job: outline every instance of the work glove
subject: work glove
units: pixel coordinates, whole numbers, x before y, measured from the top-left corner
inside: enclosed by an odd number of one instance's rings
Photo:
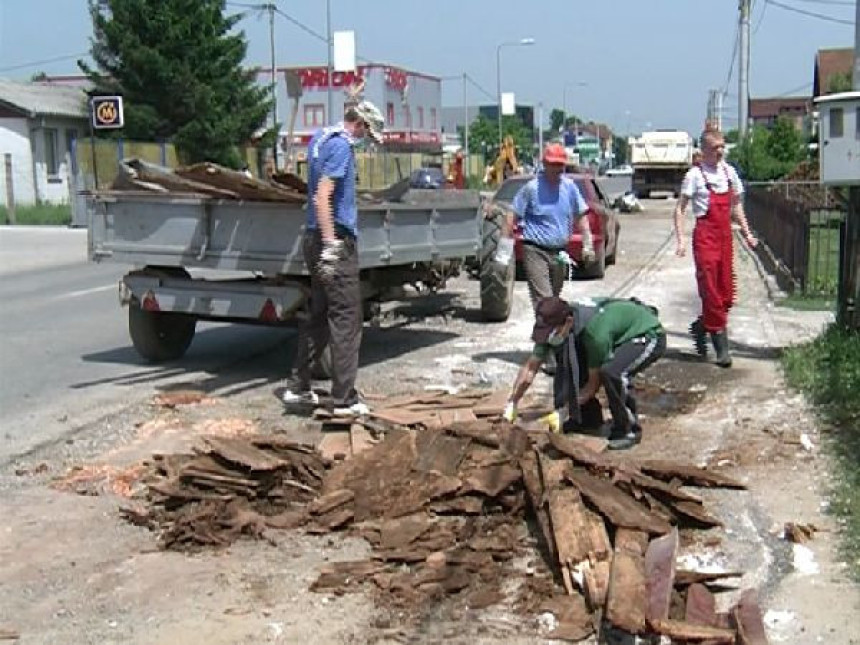
[[[514,252],[514,239],[507,237],[503,237],[499,239],[494,259],[496,263],[506,266],[511,262]]]
[[[554,411],[540,418],[541,423],[546,423],[550,431],[555,434],[559,434],[561,431],[561,413],[557,410]]]
[[[586,230],[582,234],[582,259],[584,264],[592,264],[596,259],[596,255],[594,249],[592,236],[590,228],[586,227]]]
[[[324,240],[322,250],[317,265],[317,269],[320,279],[326,282],[331,282],[335,276],[339,259],[343,244],[341,240],[336,239],[334,240]]]
[[[518,415],[517,405],[512,401],[508,401],[505,407],[504,411],[502,415],[503,419],[513,424],[516,420]]]

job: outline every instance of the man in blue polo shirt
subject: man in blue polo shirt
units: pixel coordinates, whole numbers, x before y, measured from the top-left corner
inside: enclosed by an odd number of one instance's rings
[[[317,403],[316,396],[311,389],[311,366],[319,359],[327,344],[331,345],[333,413],[339,416],[366,414],[369,410],[360,400],[355,386],[362,332],[362,321],[357,240],[358,235],[354,144],[368,135],[377,143],[382,143],[383,118],[378,109],[367,100],[347,108],[343,123],[316,131],[308,146],[309,179],[306,230],[303,242],[303,252],[311,281],[310,316],[300,331],[294,384],[281,395],[285,403],[306,402]]]
[[[513,212],[508,215],[508,237],[512,234],[515,219],[522,232],[523,263],[533,310],[543,298],[559,296],[568,273],[570,259],[567,250],[574,223],[578,225],[582,234],[582,260],[587,263],[593,261],[595,257],[591,232],[588,218],[583,216],[588,207],[574,181],[563,174],[566,161],[566,152],[561,144],[549,143],[543,152],[543,169],[519,190],[512,203]],[[547,371],[552,371],[554,365],[551,357],[547,365]]]

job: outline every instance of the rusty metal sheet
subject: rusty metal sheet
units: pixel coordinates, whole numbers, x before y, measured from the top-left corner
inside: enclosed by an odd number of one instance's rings
[[[647,616],[650,621],[668,619],[672,592],[674,585],[674,577],[679,541],[677,529],[673,529],[669,534],[651,540],[645,555],[645,566],[648,594]]]

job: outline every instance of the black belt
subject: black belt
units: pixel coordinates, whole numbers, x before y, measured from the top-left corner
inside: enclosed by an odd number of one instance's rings
[[[566,250],[566,246],[554,247],[549,247],[538,244],[530,240],[522,240],[522,244],[534,247],[549,253],[556,253],[563,250]]]

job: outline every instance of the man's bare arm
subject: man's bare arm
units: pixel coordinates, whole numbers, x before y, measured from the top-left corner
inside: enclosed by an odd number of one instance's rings
[[[676,239],[676,255],[683,257],[686,251],[686,245],[684,237],[684,226],[686,215],[686,210],[689,203],[689,197],[682,194],[679,197],[674,213],[674,223]]]
[[[316,193],[314,196],[314,203],[318,227],[323,241],[332,241],[336,239],[334,225],[332,201],[335,185],[333,180],[328,177],[322,177],[318,184]]]
[[[509,400],[517,405],[531,385],[543,361],[543,360],[532,354],[527,361],[522,365],[515,380]]]

